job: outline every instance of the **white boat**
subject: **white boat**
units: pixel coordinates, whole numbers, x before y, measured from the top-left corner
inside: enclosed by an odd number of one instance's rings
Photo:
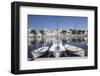
[[[50,54],[48,55],[52,54],[55,55],[53,56],[57,58],[60,57],[62,54],[63,53],[67,56],[65,52],[66,49],[64,47],[61,40],[60,41],[60,37],[58,31],[58,23],[57,25],[57,34],[55,36],[56,38],[52,40],[53,44],[50,48],[50,50],[49,48]],[[48,56],[48,57],[49,57],[50,56]]]
[[[86,54],[84,52],[86,51],[82,48],[68,44],[67,44],[64,46],[66,50],[71,52],[72,53],[80,56],[84,56]]]
[[[66,50],[62,44],[58,44],[57,46],[57,44],[53,44],[49,50],[55,57],[60,57],[64,50],[65,51]]]
[[[61,40],[55,41],[57,40],[53,41],[53,45],[51,46],[49,50],[53,56],[57,58],[61,56],[63,52],[66,56],[67,56],[65,52],[66,49],[64,47]]]
[[[34,59],[41,56],[41,55],[45,54],[49,47],[47,45],[46,47],[42,47],[32,51],[31,53],[32,53]]]

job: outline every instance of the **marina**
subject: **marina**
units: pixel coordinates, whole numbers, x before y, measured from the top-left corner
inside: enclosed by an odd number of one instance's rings
[[[87,29],[85,24],[85,27],[83,26],[78,25],[80,24],[84,24],[83,23],[85,18],[85,23],[87,22],[87,18],[83,17],[82,18],[76,17],[78,18],[72,17],[68,17],[52,16],[43,16],[44,20],[43,21],[42,16],[30,16],[31,22],[28,22],[32,24],[31,28],[28,27],[27,34],[28,32],[27,36],[28,38],[27,42],[28,44],[27,48],[28,46],[28,60],[30,61],[39,59],[43,58],[47,59],[45,58],[61,58],[66,57],[70,58],[69,57],[74,58],[81,57],[79,58],[88,57],[88,31]],[[44,24],[42,25],[44,26],[40,26],[38,23],[38,21],[33,25],[34,22],[32,21],[36,18],[37,18],[41,20],[40,23]],[[79,23],[79,19],[80,21],[80,23],[78,24],[75,22],[74,23],[75,18]],[[71,18],[73,22],[68,22]],[[46,23],[45,21],[45,20],[49,20]],[[66,24],[66,25],[70,25],[72,26],[65,26],[65,25]],[[43,23],[45,23],[49,24],[47,25]],[[83,22],[81,22],[82,20],[83,20]],[[67,23],[66,21],[67,18]],[[37,24],[39,25],[36,25]]]
[[[50,37],[47,39],[48,41],[45,46],[44,48],[44,45],[42,44],[45,44],[40,41],[35,43],[28,46],[28,51],[29,49],[28,53],[29,57],[27,57],[31,60],[33,60],[39,58],[54,58],[69,57],[87,57],[88,51],[87,52],[88,47],[85,42],[81,41],[83,42],[68,42],[70,41],[66,42],[61,42],[58,44],[55,43],[51,41],[49,41],[50,39],[49,40]],[[59,46],[58,48],[56,47]]]

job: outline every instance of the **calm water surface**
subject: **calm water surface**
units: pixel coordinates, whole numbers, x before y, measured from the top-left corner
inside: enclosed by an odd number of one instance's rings
[[[62,42],[63,45],[68,44],[76,46],[84,49],[85,51],[85,56],[89,55],[88,54],[88,48],[87,44],[85,40],[79,41],[74,41],[76,40],[72,41],[69,41],[71,42],[65,41]],[[44,44],[42,40],[41,41],[37,41],[33,43],[30,44],[32,45],[28,45],[28,58],[32,58],[32,56],[31,52],[34,48],[34,50],[43,46]],[[50,42],[47,42],[47,46],[49,46],[49,49],[52,45],[52,41],[48,41]],[[46,55],[44,55],[41,57],[46,57]],[[71,56],[70,53],[69,56]],[[48,53],[47,52],[47,54],[48,54]]]

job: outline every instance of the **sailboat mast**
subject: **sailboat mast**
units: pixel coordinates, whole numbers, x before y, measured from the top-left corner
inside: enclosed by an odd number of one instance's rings
[[[59,50],[58,39],[58,20],[57,23],[57,52]]]
[[[58,46],[58,21],[57,23],[57,48]]]

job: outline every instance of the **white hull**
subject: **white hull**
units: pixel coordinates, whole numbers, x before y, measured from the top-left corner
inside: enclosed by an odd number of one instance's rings
[[[71,45],[67,44],[64,46],[66,50],[68,50],[72,53],[80,56],[84,56],[86,54],[84,52],[85,50],[79,47],[78,47]]]
[[[58,44],[58,46],[57,44],[53,44],[49,50],[55,57],[60,57],[62,53],[62,52],[66,50],[62,44]],[[57,49],[57,45],[58,47],[59,45],[59,49]]]
[[[39,48],[35,50],[34,50],[31,52],[33,56],[33,58],[35,58],[39,57],[44,54],[45,54],[49,47],[43,47]]]
[[[62,53],[61,51],[57,52],[52,52],[53,56],[56,58],[60,57]]]

